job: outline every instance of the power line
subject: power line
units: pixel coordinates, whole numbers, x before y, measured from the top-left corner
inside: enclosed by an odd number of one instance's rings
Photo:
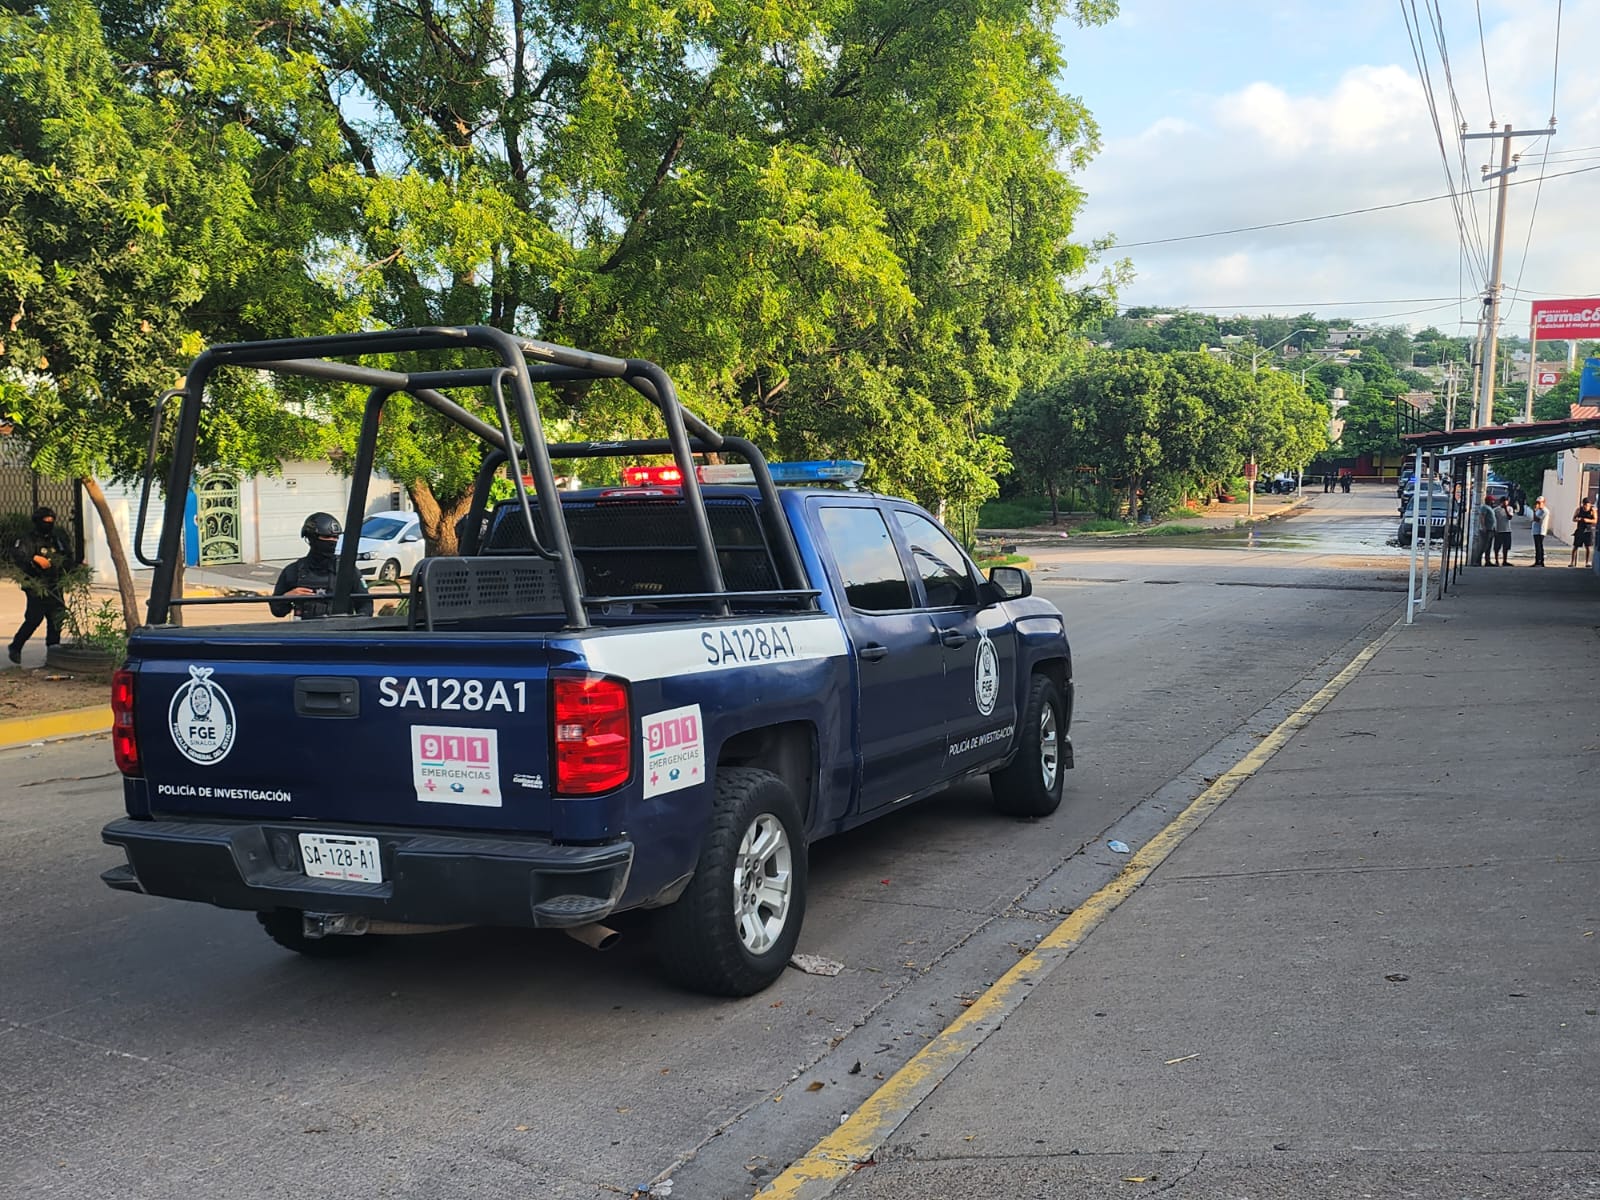
[[[1426,6],[1445,78],[1454,123],[1453,131],[1463,129],[1467,125],[1454,84],[1442,14],[1438,0],[1428,0]],[[1483,215],[1469,197],[1464,206],[1469,212],[1472,220],[1468,229],[1485,270],[1477,276],[1480,283],[1485,273],[1488,256]],[[1452,137],[1460,170],[1460,189],[1470,193],[1472,171],[1467,159],[1465,144],[1459,137]],[[1436,121],[1436,137],[1443,138]],[[1411,19],[1416,20],[1414,0]],[[1451,186],[1455,191],[1456,185],[1452,177]],[[1451,172],[1446,164],[1447,176]]]
[[[1552,93],[1550,121],[1553,125],[1556,119],[1557,97],[1557,88],[1559,72],[1562,9],[1562,0],[1557,0],[1554,54],[1554,62],[1552,74]]]
[[[1489,74],[1481,8],[1481,0],[1475,0],[1475,6],[1480,46],[1483,68],[1483,76],[1491,127],[1495,126],[1494,108],[1490,86]]]
[[[1213,305],[1184,303],[1173,307],[1200,312],[1228,312],[1245,309],[1299,309],[1306,311],[1319,308],[1336,307],[1361,307],[1390,305],[1398,303],[1413,304],[1423,304],[1443,301],[1456,302],[1457,297],[1420,297],[1331,301],[1258,303],[1244,304],[1219,304]],[[1155,304],[1124,305],[1127,308],[1160,308]]]
[[[1472,239],[1462,202],[1459,196],[1455,176],[1446,147],[1431,77],[1423,47],[1421,21],[1417,13],[1415,0],[1404,0],[1399,0],[1401,10],[1424,98],[1435,134],[1436,142],[1444,169],[1459,237],[1464,245]],[[1436,42],[1439,38],[1439,28],[1435,27]],[[1431,23],[1433,13],[1430,8],[1429,13]],[[1477,248],[1482,253],[1481,242]]]
[[[1544,138],[1544,154],[1541,160],[1541,167],[1527,229],[1523,251],[1517,274],[1517,282],[1511,291],[1516,292],[1526,266],[1544,178],[1548,161],[1551,138]],[[1559,72],[1560,49],[1561,1],[1557,0],[1555,44],[1552,71],[1552,106],[1550,123],[1552,130],[1556,123],[1556,89]]]
[[[1300,225],[1403,208],[1450,199],[1453,193],[1443,193],[1435,195],[1311,216],[1199,233],[1115,244],[1116,249],[1127,249],[1183,242]],[[1553,179],[1600,170],[1600,164],[1549,174],[1546,178]],[[1513,187],[1536,182],[1530,180],[1511,180],[1507,185]],[[1473,189],[1487,193],[1490,188]]]

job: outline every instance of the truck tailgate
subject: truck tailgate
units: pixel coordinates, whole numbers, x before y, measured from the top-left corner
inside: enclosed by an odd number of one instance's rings
[[[545,640],[538,636],[396,634],[361,638],[208,631],[206,639],[164,630],[138,635],[129,653],[135,671],[135,715],[149,811],[155,815],[194,815],[551,832],[547,666]]]

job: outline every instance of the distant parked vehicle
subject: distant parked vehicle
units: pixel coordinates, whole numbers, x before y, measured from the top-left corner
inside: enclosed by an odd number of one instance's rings
[[[1459,523],[1452,517],[1448,497],[1430,506],[1425,495],[1419,520],[1418,507],[1412,506],[1402,511],[1397,537],[1400,546],[1409,547],[1425,526],[1429,529],[1428,539],[1436,543],[1444,543],[1447,527],[1450,546],[1462,545],[1461,529]]]
[[[1452,492],[1449,484],[1436,481],[1428,481],[1419,492],[1413,485],[1406,486],[1401,493],[1398,511],[1403,514],[1413,505],[1414,498],[1420,495],[1425,505],[1430,502],[1428,498],[1432,497],[1431,504],[1437,508],[1447,508],[1451,500]]]
[[[418,562],[424,557],[425,543],[420,527],[420,520],[416,513],[395,512],[370,516],[362,524],[359,535],[357,559],[357,570],[364,579],[376,578],[379,582],[393,583],[402,577],[409,577]]]

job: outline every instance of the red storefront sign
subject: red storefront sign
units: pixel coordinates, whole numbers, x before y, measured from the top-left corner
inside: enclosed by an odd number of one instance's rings
[[[1535,340],[1552,339],[1600,339],[1600,299],[1535,301],[1531,304]]]

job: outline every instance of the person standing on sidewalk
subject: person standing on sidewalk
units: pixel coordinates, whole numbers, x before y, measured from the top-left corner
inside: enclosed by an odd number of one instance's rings
[[[1472,554],[1472,562],[1473,566],[1492,565],[1495,540],[1494,510],[1486,497],[1475,509],[1475,536]]]
[[[1544,558],[1544,540],[1548,530],[1550,513],[1543,495],[1536,499],[1532,514],[1531,529],[1535,555],[1534,566],[1541,567],[1546,565]]]
[[[1576,567],[1579,547],[1583,548],[1585,568],[1590,565],[1591,551],[1595,536],[1597,514],[1594,502],[1585,496],[1573,516],[1574,529],[1572,551],[1568,567]]]
[[[1510,528],[1511,512],[1510,498],[1503,495],[1499,502],[1493,509],[1494,533],[1494,555],[1499,565],[1509,565],[1509,555],[1512,541]]]
[[[12,563],[32,582],[23,588],[26,600],[24,620],[8,646],[8,660],[14,664],[20,663],[22,649],[41,623],[46,623],[46,646],[54,646],[60,642],[62,618],[65,607],[62,585],[63,574],[74,565],[72,551],[64,536],[55,528],[56,514],[47,505],[34,509],[32,530],[16,540],[11,550]]]

